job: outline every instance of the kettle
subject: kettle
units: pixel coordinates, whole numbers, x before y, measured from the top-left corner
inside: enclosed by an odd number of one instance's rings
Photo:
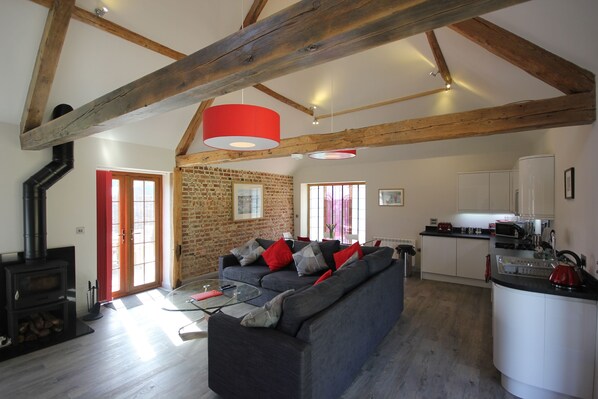
[[[581,263],[579,256],[573,252],[568,250],[562,250],[556,253],[558,263],[550,275],[549,281],[558,288],[561,288],[573,290],[581,287],[583,283],[582,278],[579,271]],[[567,257],[564,255],[568,255],[575,260],[575,264]]]

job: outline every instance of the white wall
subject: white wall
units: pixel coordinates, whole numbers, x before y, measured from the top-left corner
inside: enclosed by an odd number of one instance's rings
[[[169,270],[171,266],[171,229],[170,174],[174,167],[174,153],[169,150],[105,140],[90,137],[75,142],[75,168],[47,191],[47,217],[48,248],[74,245],[76,249],[76,267],[77,307],[79,316],[86,313],[86,302],[87,280],[95,281],[97,275],[96,220],[96,185],[95,173],[97,169],[130,170],[163,174],[165,190],[165,202],[164,227],[165,231],[164,248],[164,269]],[[0,186],[2,190],[0,196],[0,253],[23,251],[22,198],[22,183],[45,165],[51,161],[51,150],[31,151],[20,150],[18,126],[0,123]],[[85,228],[85,233],[80,235],[75,234],[75,229],[80,226]]]
[[[301,208],[301,186],[307,183],[347,181],[365,181],[367,185],[366,198],[366,235],[368,240],[376,236],[398,238],[415,238],[420,246],[420,233],[429,222],[429,218],[436,218],[441,222],[452,222],[455,226],[484,227],[505,214],[458,214],[457,209],[457,172],[493,170],[511,170],[519,157],[546,152],[544,132],[526,132],[478,138],[472,138],[398,146],[382,149],[369,149],[359,150],[356,159],[341,161],[312,161],[309,167],[300,169],[294,177],[296,220],[296,234],[307,235],[307,211]],[[401,207],[383,207],[377,205],[378,188],[404,188],[405,205]],[[378,163],[375,159],[395,159]],[[365,162],[360,157],[366,158]]]

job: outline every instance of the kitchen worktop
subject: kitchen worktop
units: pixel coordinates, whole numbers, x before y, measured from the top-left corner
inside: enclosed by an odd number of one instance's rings
[[[490,236],[489,248],[491,261],[491,278],[494,283],[507,287],[521,290],[546,294],[575,298],[594,300],[598,300],[598,286],[597,281],[586,273],[584,280],[589,280],[588,284],[577,291],[571,291],[554,287],[546,277],[546,279],[514,276],[509,275],[499,274],[498,269],[496,255],[513,256],[527,258],[533,258],[534,251],[495,248],[495,242],[517,243],[517,239],[513,239]]]
[[[487,240],[491,238],[489,231],[486,229],[482,229],[482,234],[469,234],[460,232],[460,227],[455,228],[450,232],[439,232],[435,226],[426,226],[425,231],[421,232],[420,235],[425,236],[430,236],[447,237],[458,238],[481,239]]]

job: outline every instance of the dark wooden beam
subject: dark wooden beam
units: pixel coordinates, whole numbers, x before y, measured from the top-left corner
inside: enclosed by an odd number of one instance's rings
[[[72,12],[74,8],[75,0],[54,0],[51,4],[47,17],[31,79],[22,115],[20,128],[22,132],[30,130],[41,125],[55,75],[64,41],[68,28]]]
[[[302,105],[283,96],[271,89],[267,87],[262,84],[257,84],[252,87],[278,100],[283,103],[292,107],[310,116],[314,116],[314,111]]]
[[[256,23],[268,0],[254,0],[243,22],[243,28]]]
[[[22,149],[40,149],[81,138],[131,122],[192,104],[300,70],[420,33],[519,3],[526,0],[426,0],[403,2],[391,0],[357,0],[349,2],[341,0],[331,0],[324,2],[300,1],[283,10],[201,50],[94,100],[57,119],[21,135]]]
[[[313,152],[351,148],[377,147],[499,134],[567,126],[590,124],[596,120],[596,97],[594,93],[580,93],[555,98],[531,101],[463,112],[408,120],[326,134],[305,135],[281,140],[280,146],[271,150],[238,152],[221,150],[204,152],[177,157],[177,166],[182,167],[281,157],[287,157],[294,153],[304,154]]]
[[[445,85],[448,89],[452,83],[452,78],[448,67],[439,44],[436,37],[434,31],[429,31],[425,33],[427,38],[435,59],[436,64],[440,73],[442,77],[445,82]]]
[[[450,28],[496,55],[500,57],[566,94],[580,93],[595,90],[595,79],[594,74],[500,27],[481,18],[475,18],[450,25]]]

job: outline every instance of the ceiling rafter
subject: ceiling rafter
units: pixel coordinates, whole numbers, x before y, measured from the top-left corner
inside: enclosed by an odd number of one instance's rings
[[[248,151],[242,152],[221,150],[202,152],[177,157],[177,167],[186,167],[271,158],[287,157],[295,153],[306,153],[351,148],[378,147],[499,134],[531,130],[593,123],[595,119],[595,95],[590,92],[570,95],[457,113],[427,117],[347,130],[333,133],[305,135],[281,140],[280,145],[273,149],[261,151]]]
[[[43,116],[47,105],[58,64],[71,17],[74,8],[75,0],[54,0],[50,6],[35,63],[21,119],[20,130],[23,132],[42,125]]]
[[[523,0],[449,0],[441,2],[433,0],[422,0],[415,2],[397,2],[393,0],[381,0],[374,2],[359,0],[348,2],[341,0],[331,0],[324,2],[298,2],[281,11],[188,56],[94,100],[55,120],[20,135],[22,149],[40,149],[81,138],[137,120],[185,106],[313,66],[486,13],[527,1]]]
[[[440,73],[445,83],[445,87],[449,89],[452,82],[452,78],[447,64],[444,57],[440,46],[435,35],[434,31],[427,31],[426,34],[427,39],[433,53],[439,73]]]

